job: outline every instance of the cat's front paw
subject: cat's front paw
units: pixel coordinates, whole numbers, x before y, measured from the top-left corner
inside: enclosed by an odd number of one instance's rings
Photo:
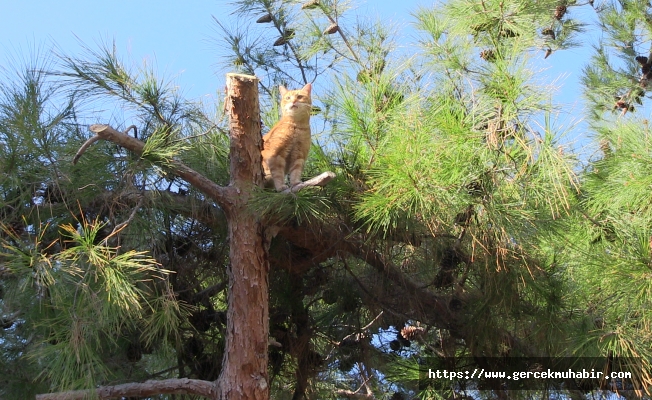
[[[277,192],[282,192],[288,189],[289,187],[287,185],[283,185],[279,187],[276,187]]]

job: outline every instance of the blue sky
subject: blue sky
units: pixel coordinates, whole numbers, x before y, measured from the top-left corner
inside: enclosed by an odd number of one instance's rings
[[[217,91],[223,89],[225,80],[222,59],[224,52],[219,45],[220,32],[212,16],[227,24],[231,18],[232,0],[122,0],[104,1],[60,0],[33,0],[13,1],[5,0],[0,13],[0,68],[10,59],[25,60],[33,53],[46,54],[55,44],[60,52],[73,56],[83,54],[82,43],[96,50],[99,43],[111,44],[114,40],[121,58],[139,67],[144,61],[153,66],[159,76],[174,80],[188,99],[197,99],[206,96],[216,96]],[[539,74],[542,81],[561,85],[560,93],[553,98],[555,103],[563,102],[562,113],[553,117],[559,130],[566,130],[579,121],[583,113],[579,80],[582,68],[590,57],[590,47],[579,48],[557,52],[547,59],[543,59],[544,51],[534,54],[536,65],[544,71]],[[412,13],[422,6],[432,6],[436,0],[350,0],[357,9],[344,16],[379,19],[400,27],[396,40],[400,46],[409,46],[417,41],[416,32],[411,28]],[[577,149],[586,143],[586,124],[579,124],[564,141]],[[595,20],[595,11],[587,5],[570,10],[577,17],[585,21]],[[582,38],[596,38],[590,28]]]
[[[97,43],[111,43],[114,39],[121,58],[139,64],[145,61],[154,64],[162,76],[174,78],[188,97],[193,98],[214,94],[217,89],[224,86],[224,73],[220,65],[221,52],[218,46],[219,31],[213,19],[213,15],[221,21],[229,21],[232,0],[119,0],[105,1],[61,0],[34,0],[12,1],[3,1],[0,20],[0,63],[5,63],[9,57],[22,59],[39,49],[39,53],[46,53],[55,43],[66,55],[77,55],[82,53],[82,43],[94,49],[98,48]],[[403,0],[399,2],[386,0],[360,1],[355,2],[361,14],[370,15],[394,22],[409,29],[410,15],[420,5],[433,4],[432,0]]]

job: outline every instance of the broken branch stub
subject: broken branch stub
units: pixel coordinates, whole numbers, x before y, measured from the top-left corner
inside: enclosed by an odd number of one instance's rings
[[[282,193],[296,193],[301,190],[307,187],[315,186],[319,186],[323,187],[329,182],[337,176],[334,172],[327,171],[306,181],[297,184],[283,191]]]

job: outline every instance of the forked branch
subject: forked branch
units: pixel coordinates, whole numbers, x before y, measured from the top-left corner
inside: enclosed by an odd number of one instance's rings
[[[76,164],[79,159],[83,154],[92,144],[101,139],[101,137],[96,134],[96,135],[87,140],[80,148],[76,154],[73,159],[73,164]],[[134,129],[134,138],[137,138],[137,127],[134,125],[130,125],[123,133],[126,135],[130,130]]]

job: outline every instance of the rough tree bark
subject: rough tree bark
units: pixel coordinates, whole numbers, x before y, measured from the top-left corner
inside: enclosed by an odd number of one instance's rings
[[[231,199],[231,204],[225,209],[228,222],[230,249],[229,281],[226,342],[221,374],[218,380],[219,399],[238,400],[242,399],[261,400],[269,398],[268,377],[267,371],[269,330],[268,309],[268,274],[269,266],[265,236],[260,219],[247,210],[247,203],[254,185],[262,185],[261,154],[261,127],[258,97],[258,81],[255,77],[232,74],[227,74],[227,107],[230,117],[231,144],[230,155],[230,187],[235,188],[236,194]]]

